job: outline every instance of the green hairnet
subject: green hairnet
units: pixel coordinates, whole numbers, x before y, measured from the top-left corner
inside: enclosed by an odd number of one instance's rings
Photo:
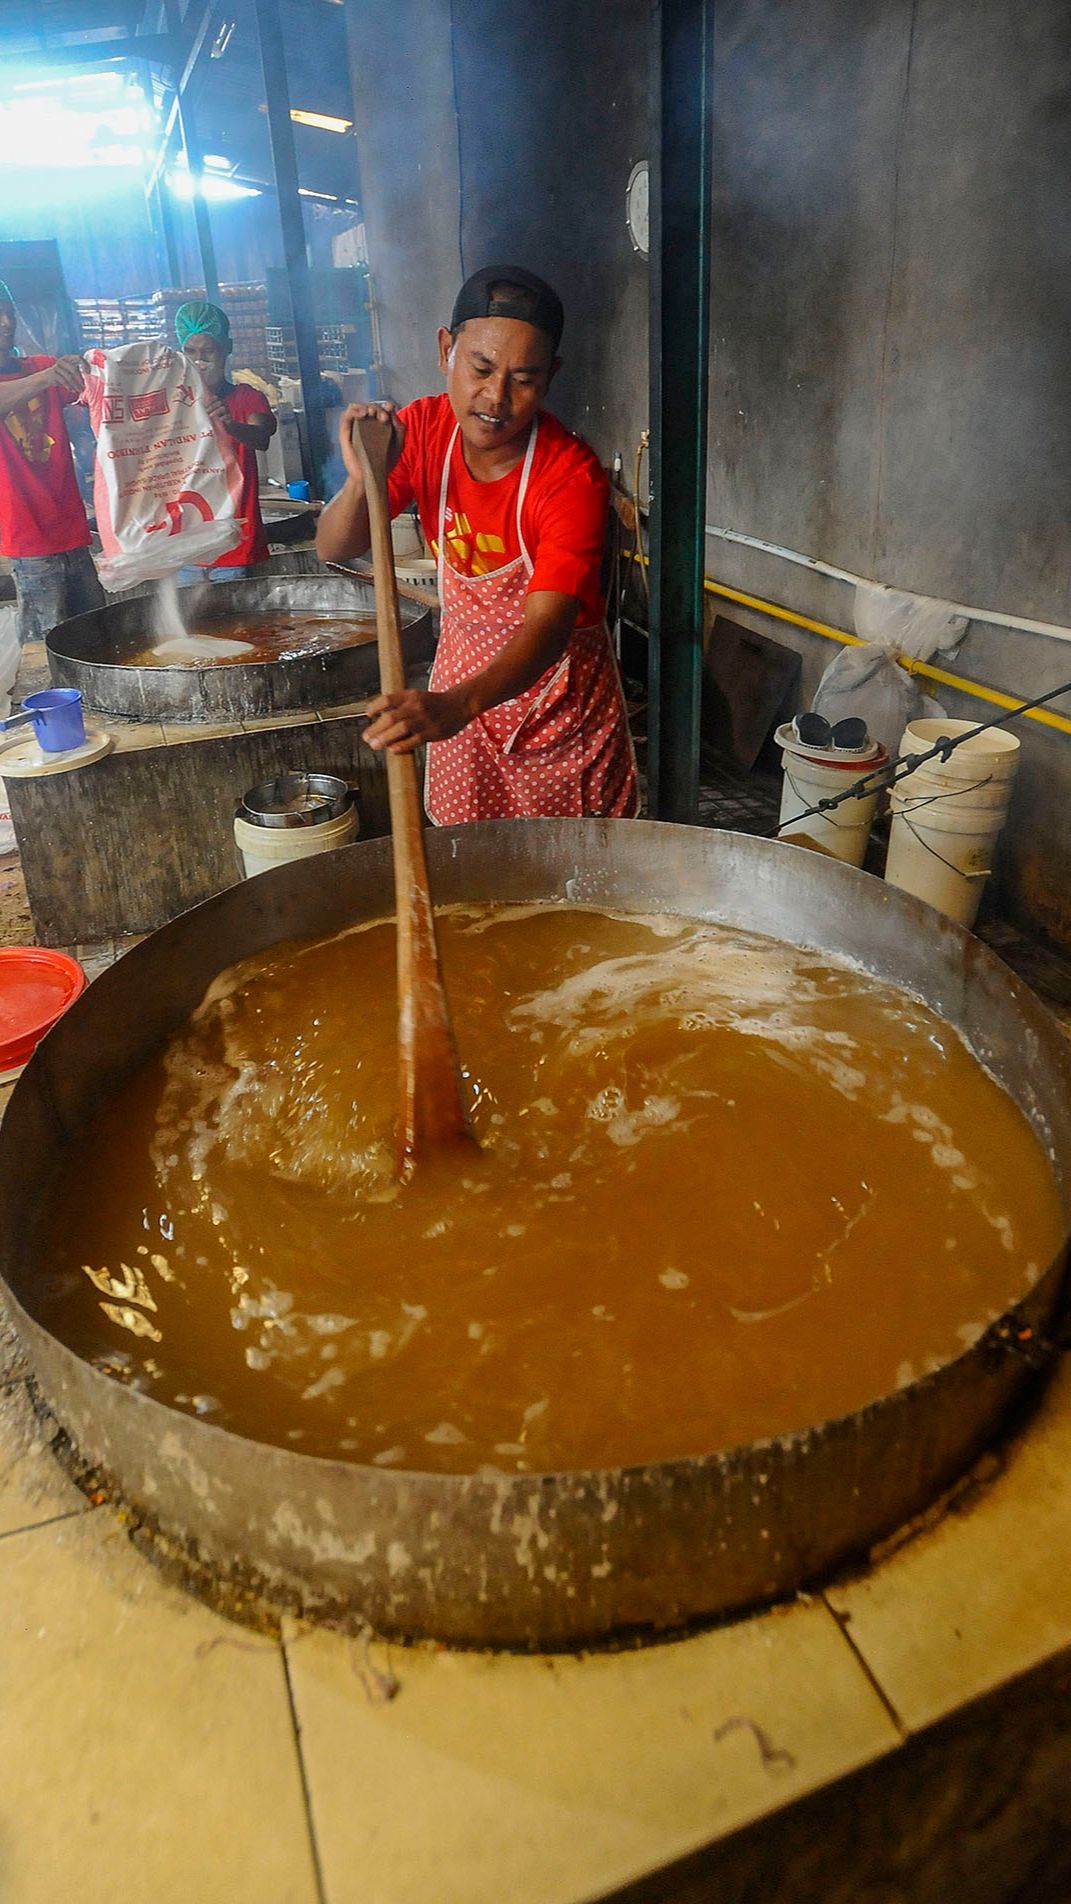
[[[207,300],[191,300],[180,306],[175,315],[175,329],[179,346],[183,347],[191,336],[201,334],[213,336],[223,344],[225,354],[231,347],[231,332],[228,318],[219,306]]]

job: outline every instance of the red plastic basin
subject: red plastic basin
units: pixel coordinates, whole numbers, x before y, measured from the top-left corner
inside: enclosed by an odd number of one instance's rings
[[[86,987],[86,974],[77,961],[62,952],[40,947],[0,948],[0,1071],[8,1071],[26,1063],[41,1039]]]

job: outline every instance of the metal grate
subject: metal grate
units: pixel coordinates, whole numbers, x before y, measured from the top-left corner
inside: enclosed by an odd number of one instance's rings
[[[767,835],[776,828],[780,812],[781,778],[780,772],[760,767],[748,773],[707,757],[703,760],[699,788],[697,824],[751,834]],[[630,700],[629,707],[641,787],[641,812],[647,814],[646,734],[634,729],[643,723],[645,710]]]

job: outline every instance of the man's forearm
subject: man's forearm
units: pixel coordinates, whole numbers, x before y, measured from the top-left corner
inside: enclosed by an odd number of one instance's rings
[[[228,420],[227,426],[228,432],[236,442],[249,445],[258,452],[266,451],[275,432],[263,422],[259,421],[242,423]]]
[[[322,561],[343,561],[351,557],[365,555],[369,549],[371,539],[368,506],[362,485],[350,475],[344,486],[326,506],[319,519],[316,540],[317,553]]]
[[[47,372],[41,371],[10,381],[0,381],[0,418],[5,417],[50,386],[52,380]]]

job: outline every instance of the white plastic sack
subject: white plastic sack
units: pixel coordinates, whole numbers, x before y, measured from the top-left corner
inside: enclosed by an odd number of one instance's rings
[[[93,502],[105,558],[97,566],[103,585],[113,591],[167,576],[185,564],[209,565],[240,542],[244,525],[236,516],[242,478],[231,438],[209,418],[201,373],[181,352],[155,341],[86,352],[86,397],[97,444]]]
[[[866,642],[879,645],[894,654],[929,662],[939,652],[952,653],[967,632],[968,618],[947,602],[860,580],[855,587],[854,608],[855,632]]]
[[[850,716],[865,718],[870,733],[894,757],[907,723],[922,718],[940,718],[945,711],[940,703],[923,691],[917,678],[898,665],[898,656],[929,662],[939,652],[948,653],[959,644],[967,630],[967,619],[948,603],[861,581],[855,588],[854,625],[865,645],[843,649],[824,672],[811,706],[833,724]]]
[[[0,603],[0,719],[6,718],[10,712],[11,691],[17,675],[20,662],[20,646],[17,633],[17,603]]]

